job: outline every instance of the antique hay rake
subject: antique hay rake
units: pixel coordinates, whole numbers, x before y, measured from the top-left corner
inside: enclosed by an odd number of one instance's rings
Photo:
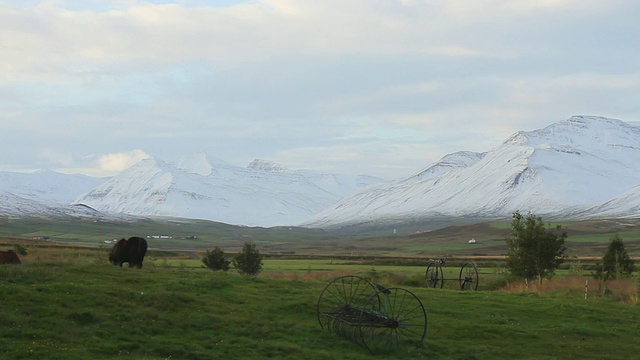
[[[421,346],[426,335],[427,323],[427,315],[421,301],[412,293],[405,289],[394,287],[386,288],[377,284],[375,285],[363,277],[352,275],[345,275],[332,280],[324,289],[320,295],[317,305],[317,317],[322,328],[339,334],[363,346],[373,353],[386,352],[402,347],[413,346]]]
[[[479,274],[476,265],[470,262],[463,264],[460,270],[458,278],[444,278],[443,266],[445,261],[444,259],[438,259],[436,260],[430,259],[425,273],[426,281],[426,286],[430,288],[442,288],[445,280],[454,280],[459,282],[460,290],[477,290],[479,282]]]

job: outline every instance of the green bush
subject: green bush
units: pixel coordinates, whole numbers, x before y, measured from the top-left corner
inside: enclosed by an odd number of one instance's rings
[[[213,250],[207,250],[205,254],[202,259],[202,261],[206,268],[216,271],[219,270],[228,271],[230,267],[230,262],[227,258],[223,250],[216,246]]]
[[[256,248],[254,244],[248,242],[244,244],[242,252],[238,254],[233,258],[232,263],[234,268],[240,273],[244,275],[256,275],[261,272],[263,264],[262,261],[263,257]]]

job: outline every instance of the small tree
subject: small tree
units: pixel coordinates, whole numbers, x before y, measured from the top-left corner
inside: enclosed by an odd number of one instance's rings
[[[246,275],[256,275],[261,272],[263,263],[262,262],[262,256],[259,252],[255,247],[255,245],[248,242],[246,242],[243,247],[242,252],[238,254],[233,258],[232,262],[235,269],[240,273]]]
[[[618,234],[614,234],[611,238],[606,252],[602,259],[602,264],[596,271],[596,277],[605,280],[631,276],[634,270],[634,261],[629,256],[625,248],[622,240]]]
[[[230,267],[230,261],[226,257],[224,252],[220,247],[216,247],[212,250],[207,250],[205,254],[202,259],[202,261],[206,267],[210,269],[215,271],[217,270],[228,271]]]
[[[561,226],[556,227],[555,232],[550,228],[545,228],[541,218],[530,213],[525,219],[517,210],[513,215],[511,226],[512,228],[510,237],[506,240],[509,250],[506,262],[507,267],[514,275],[526,278],[532,278],[537,277],[541,285],[543,278],[551,276],[555,270],[563,261],[565,248],[564,243],[567,236],[566,232],[560,233]]]

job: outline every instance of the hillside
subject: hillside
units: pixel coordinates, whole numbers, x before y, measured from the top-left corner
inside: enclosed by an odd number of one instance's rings
[[[637,197],[640,180],[640,128],[619,120],[588,116],[575,116],[539,130],[515,133],[495,149],[484,154],[464,153],[455,157],[447,156],[435,164],[409,178],[372,185],[344,198],[307,222],[307,226],[334,228],[347,225],[383,222],[392,223],[433,216],[458,216],[487,218],[508,217],[515,211],[530,212],[550,218],[576,218],[601,215],[640,216],[637,202],[623,200]]]

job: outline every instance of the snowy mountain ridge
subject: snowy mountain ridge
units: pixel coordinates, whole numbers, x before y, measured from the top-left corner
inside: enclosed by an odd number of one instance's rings
[[[96,212],[81,206],[73,206],[69,205],[78,195],[89,191],[107,180],[107,178],[99,178],[76,174],[64,174],[49,170],[40,170],[29,173],[24,173],[0,171],[0,216],[14,217],[18,216],[48,217],[64,215],[79,216],[83,217],[100,216]]]
[[[593,116],[575,116],[538,130],[517,132],[491,151],[480,153],[462,151],[446,155],[437,162],[406,178],[386,181],[371,177],[322,174],[309,170],[292,170],[273,162],[257,159],[245,167],[238,167],[205,153],[190,154],[171,164],[156,158],[144,159],[112,178],[93,178],[88,176],[62,174],[47,170],[24,174],[0,171],[0,216],[67,214],[82,216],[105,216],[110,213],[125,216],[165,216],[204,219],[239,225],[258,226],[293,225],[333,228],[351,224],[402,221],[433,216],[508,217],[516,210],[557,218],[640,217],[640,127],[619,120]]]
[[[344,198],[309,221],[304,225],[316,227],[336,227],[352,224],[433,216],[462,216],[507,217],[517,210],[555,217],[595,217],[607,214],[618,216],[640,216],[637,204],[635,208],[625,199],[640,198],[640,128],[618,120],[592,116],[574,116],[569,119],[552,124],[543,129],[527,132],[517,132],[495,149],[485,154],[458,153],[457,157],[445,156],[442,160],[409,178],[374,185]],[[626,191],[630,192],[616,202],[612,200]]]
[[[378,180],[370,177],[353,177],[287,170],[284,166],[262,160],[254,160],[246,168],[233,166],[207,154],[197,153],[183,158],[175,165],[153,158],[142,160],[85,195],[77,198],[74,203],[86,205],[103,212],[125,213],[132,215],[184,217],[213,220],[237,225],[260,226],[291,225],[299,223],[329,206],[340,198],[362,186]]]
[[[267,226],[296,224],[325,208],[346,194],[380,179],[368,176],[350,176],[334,174],[321,174],[308,170],[294,171],[273,162],[257,159],[253,161],[245,168],[231,165],[209,154],[197,153],[182,157],[175,165],[156,158],[143,160],[112,178],[93,178],[88,176],[62,174],[50,170],[22,173],[0,171],[0,216],[36,216],[47,217],[65,214],[73,216],[89,216],[93,214],[97,217],[113,216],[127,219],[133,216],[163,216],[205,219],[241,225]]]
[[[16,172],[0,171],[0,193],[3,192],[15,194],[22,198],[43,202],[58,204],[68,204],[81,194],[89,191],[107,180],[109,178],[100,178],[77,174],[64,174],[49,170],[39,170],[31,173],[20,173]]]

